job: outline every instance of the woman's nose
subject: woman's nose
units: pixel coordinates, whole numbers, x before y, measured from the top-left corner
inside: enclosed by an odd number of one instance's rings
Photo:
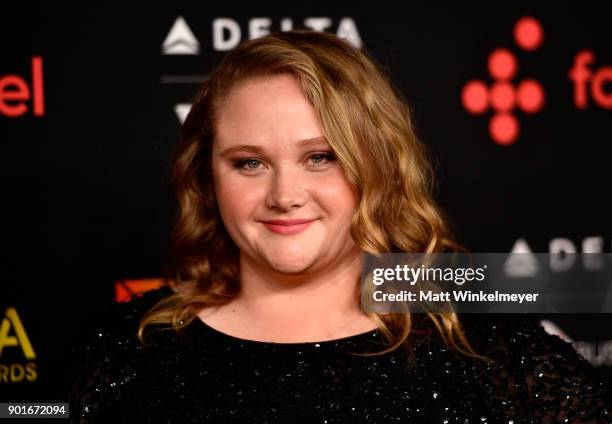
[[[286,211],[303,206],[307,198],[307,194],[304,189],[305,183],[303,173],[295,167],[287,166],[283,166],[275,170],[272,175],[266,199],[266,203],[269,208],[278,209]]]

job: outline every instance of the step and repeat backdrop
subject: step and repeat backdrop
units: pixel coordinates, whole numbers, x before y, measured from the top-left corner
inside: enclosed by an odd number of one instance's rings
[[[305,28],[338,34],[373,55],[391,74],[395,84],[406,96],[413,110],[418,133],[435,158],[438,177],[437,197],[449,216],[458,240],[473,252],[595,253],[612,251],[611,153],[612,133],[612,51],[608,10],[601,3],[465,2],[426,3],[367,2],[338,5],[319,0],[309,3],[165,2],[161,5],[118,2],[59,4],[54,1],[3,12],[0,64],[0,114],[3,253],[0,292],[0,401],[50,401],[47,390],[59,377],[53,360],[71,340],[76,328],[104,307],[160,285],[176,203],[168,183],[169,157],[197,88],[227,52],[242,41],[277,30]],[[545,329],[572,342],[575,348],[605,376],[612,376],[612,316],[594,313],[541,316]]]

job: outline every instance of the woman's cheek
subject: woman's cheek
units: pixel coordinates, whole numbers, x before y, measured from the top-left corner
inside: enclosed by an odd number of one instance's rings
[[[221,186],[218,195],[219,201],[227,206],[227,212],[235,216],[239,211],[238,215],[249,214],[256,205],[261,201],[265,190],[261,185],[256,182],[243,179],[228,179],[221,182]]]
[[[320,198],[331,204],[341,206],[342,209],[349,205],[356,205],[356,195],[350,184],[340,175],[330,175],[329,177],[319,182],[316,186],[316,190]]]

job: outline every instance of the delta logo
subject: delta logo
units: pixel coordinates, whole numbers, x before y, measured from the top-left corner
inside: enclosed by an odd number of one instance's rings
[[[227,17],[219,17],[212,20],[212,33],[211,46],[213,51],[225,52],[234,48],[246,37],[251,39],[263,36],[275,30],[288,31],[294,29],[294,19],[286,17],[275,23],[272,18],[266,17],[249,18],[245,29],[237,20]],[[161,51],[162,55],[197,55],[201,53],[201,45],[183,16],[178,16],[166,36],[162,44]],[[357,47],[361,47],[363,43],[354,19],[350,17],[343,17],[336,23],[331,17],[308,17],[303,19],[303,27],[318,31],[329,31],[335,26],[337,36],[345,39]]]

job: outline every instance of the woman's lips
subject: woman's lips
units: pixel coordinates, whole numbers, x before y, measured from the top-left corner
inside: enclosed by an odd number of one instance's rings
[[[287,235],[291,235],[296,234],[301,232],[310,226],[315,220],[276,220],[266,221],[262,223],[271,231],[278,234]]]

